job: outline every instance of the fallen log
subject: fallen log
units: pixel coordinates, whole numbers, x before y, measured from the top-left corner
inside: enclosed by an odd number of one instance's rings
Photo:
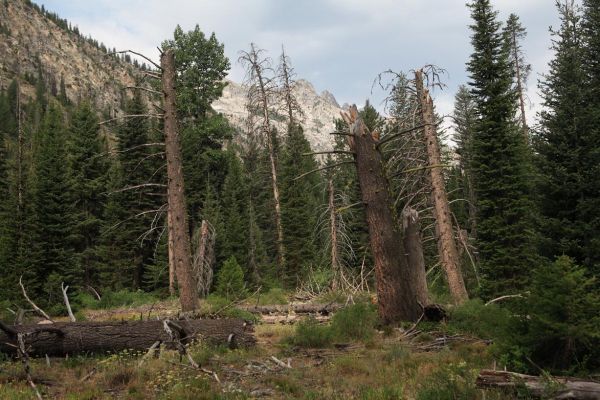
[[[336,303],[324,304],[312,304],[298,303],[296,304],[293,303],[285,305],[277,305],[255,306],[237,306],[238,308],[256,314],[275,314],[290,313],[292,312],[298,314],[317,314],[327,315],[336,311],[344,307],[344,305]]]
[[[483,370],[479,374],[476,381],[477,386],[482,387],[505,388],[526,388],[535,397],[560,400],[566,399],[581,400],[600,400],[600,383],[592,381],[588,381],[580,379],[567,377],[543,377],[526,375],[507,371]]]
[[[54,356],[62,357],[68,355],[93,353],[97,354],[118,352],[124,350],[133,350],[146,351],[157,342],[163,343],[168,347],[177,348],[178,344],[187,344],[195,340],[204,340],[216,344],[226,344],[232,348],[239,347],[249,347],[255,344],[254,330],[252,325],[241,319],[203,319],[199,320],[98,322],[57,323],[45,326],[30,325],[7,326],[0,323],[0,353],[17,355],[17,337],[21,332],[28,350],[28,354],[35,357]]]

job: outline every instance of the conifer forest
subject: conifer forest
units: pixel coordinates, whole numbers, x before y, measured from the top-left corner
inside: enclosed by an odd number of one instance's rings
[[[135,48],[109,48],[37,1],[1,0],[0,5],[0,399],[455,399],[600,399],[600,0],[548,0],[558,22],[545,33],[551,46],[543,74],[534,74],[527,50],[528,27],[515,12],[505,15],[496,8],[502,0],[468,0],[461,10],[468,14],[469,56],[462,61],[467,78],[454,93],[453,111],[443,114],[438,98],[449,78],[442,61],[402,70],[383,64],[371,79],[386,99],[339,106],[331,93],[319,94],[294,71],[296,55],[283,42],[276,54],[251,39],[232,59],[226,51],[226,32],[171,26],[172,35],[154,44],[156,56]],[[357,54],[339,62],[339,71],[362,58]],[[240,84],[228,80],[234,69],[246,75]],[[411,51],[387,48],[409,60]],[[533,110],[528,92],[541,96]]]

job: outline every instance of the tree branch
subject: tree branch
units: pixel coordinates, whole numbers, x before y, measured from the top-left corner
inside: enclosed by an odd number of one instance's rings
[[[22,274],[19,280],[19,284],[22,290],[22,292],[25,298],[32,306],[35,311],[41,315],[46,319],[54,323],[54,321],[49,317],[47,313],[46,313],[33,302],[28,296],[26,292],[26,290],[22,282]]]
[[[145,117],[152,118],[156,118],[160,119],[164,117],[164,114],[133,114],[131,115],[125,115],[113,118],[108,120],[102,121],[101,121],[97,124],[102,125],[112,122],[123,119],[136,118]]]
[[[310,171],[299,176],[293,179],[292,181],[295,181],[300,179],[306,176],[319,171],[328,169],[332,168],[346,164],[353,164],[356,162],[354,161],[344,161],[342,162],[327,166],[318,168]]]
[[[107,53],[107,56],[118,54],[131,53],[140,57],[141,57],[153,65],[158,69],[162,71],[162,67],[143,54],[130,50],[122,50],[124,51],[119,51],[111,53]]]

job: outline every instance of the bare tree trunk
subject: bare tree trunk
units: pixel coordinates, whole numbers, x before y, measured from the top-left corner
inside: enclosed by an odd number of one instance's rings
[[[426,271],[421,238],[421,230],[418,212],[414,209],[409,207],[402,212],[403,242],[407,257],[408,267],[407,271],[408,273],[407,279],[414,288],[417,300],[423,307],[429,304],[428,292],[426,278]]]
[[[193,269],[197,282],[198,292],[201,297],[206,297],[211,287],[213,275],[213,255],[214,239],[211,233],[210,225],[207,220],[203,220],[201,226],[197,240],[198,240],[196,252],[193,261]]]
[[[169,278],[169,292],[171,296],[176,296],[175,279],[175,262],[173,250],[173,237],[172,229],[173,225],[172,218],[170,210],[168,210],[167,213],[168,240],[168,256]]]
[[[283,274],[285,266],[285,257],[284,234],[281,215],[281,207],[279,189],[277,179],[277,163],[274,145],[273,134],[270,124],[269,107],[269,96],[274,94],[274,89],[272,86],[273,79],[266,78],[264,75],[265,67],[265,60],[259,60],[259,53],[254,44],[251,44],[251,51],[243,54],[240,60],[248,64],[248,67],[253,80],[253,89],[251,89],[249,95],[251,103],[261,110],[262,114],[262,121],[261,130],[266,142],[269,158],[274,205],[276,231],[277,239],[276,247],[277,249],[277,262],[279,274]]]
[[[171,216],[172,227],[169,231],[172,236],[172,243],[173,255],[180,294],[180,300],[183,311],[191,311],[196,309],[198,305],[198,298],[196,285],[191,266],[191,253],[190,240],[188,228],[186,204],[184,190],[184,180],[182,168],[181,146],[178,128],[175,84],[176,74],[174,52],[168,48],[161,56],[161,66],[163,70],[162,80],[163,98],[165,111],[164,115],[165,145],[167,164],[168,188],[168,205]]]
[[[369,232],[370,245],[375,265],[379,315],[383,322],[387,324],[403,320],[414,321],[420,317],[422,310],[417,301],[417,295],[415,289],[406,278],[409,274],[407,261],[401,236],[391,210],[392,202],[389,192],[389,184],[384,174],[382,156],[377,147],[378,143],[359,116],[357,108],[353,104],[349,114],[341,113],[344,119],[350,128],[350,147],[354,154],[362,201],[364,203]]]
[[[270,167],[275,213],[275,218],[277,238],[277,254],[278,252],[277,262],[279,269],[279,273],[282,274],[285,266],[285,259],[284,236],[281,215],[281,207],[279,189],[277,179],[277,175],[276,158],[273,139],[273,134],[271,130],[268,106],[268,97],[264,85],[262,75],[260,68],[256,68],[256,73],[258,77],[262,99],[262,105],[263,119],[262,130],[265,137],[269,156]]]
[[[339,287],[339,280],[341,277],[341,265],[338,250],[337,223],[337,218],[334,199],[335,192],[334,191],[333,179],[330,177],[328,182],[329,202],[330,225],[331,257],[331,265],[333,273],[333,278],[331,286],[332,290],[336,291]]]
[[[451,294],[455,303],[459,304],[466,300],[468,296],[462,275],[450,212],[443,174],[440,168],[435,166],[441,165],[440,147],[435,127],[435,121],[433,109],[433,103],[428,91],[423,84],[423,71],[415,71],[415,82],[420,103],[423,123],[423,130],[426,142],[429,167],[432,190],[432,196],[436,228],[438,249],[442,265],[445,271]]]

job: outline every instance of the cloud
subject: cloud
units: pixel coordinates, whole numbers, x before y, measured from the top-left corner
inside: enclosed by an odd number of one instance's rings
[[[216,32],[218,39],[225,44],[226,53],[232,63],[231,78],[240,82],[245,73],[237,61],[239,50],[249,48],[250,41],[267,50],[273,59],[278,58],[283,43],[300,77],[309,78],[318,90],[330,90],[341,102],[363,103],[369,96],[377,106],[386,94],[371,88],[376,75],[384,70],[407,71],[433,62],[449,71],[446,77],[447,90],[438,95],[438,109],[444,114],[452,110],[453,94],[458,86],[468,81],[465,64],[470,54],[470,16],[464,0],[243,0],[144,0],[97,0],[91,3],[74,0],[39,0],[49,9],[54,10],[78,25],[84,34],[90,34],[110,47],[136,49],[157,58],[156,46],[171,36],[176,24],[190,30],[197,23],[205,33]],[[523,46],[533,69],[529,85],[529,97],[538,105],[539,101],[536,86],[537,76],[545,71],[550,56],[548,26],[558,24],[555,10],[544,0],[495,0],[495,6],[504,20],[511,11],[517,13],[530,33]]]

